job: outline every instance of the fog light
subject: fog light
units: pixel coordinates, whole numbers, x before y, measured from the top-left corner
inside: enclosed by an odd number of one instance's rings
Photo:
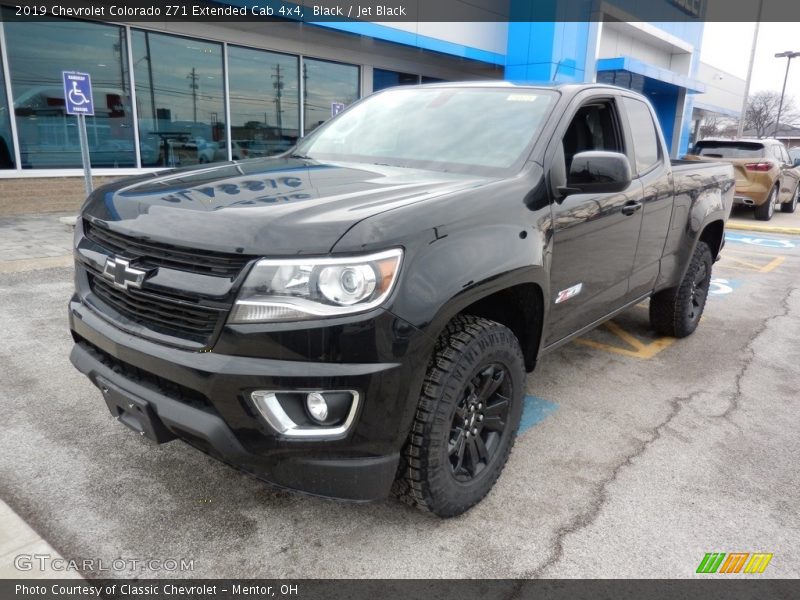
[[[309,414],[318,422],[322,423],[328,418],[328,405],[323,395],[316,392],[312,392],[307,395],[306,404]]]

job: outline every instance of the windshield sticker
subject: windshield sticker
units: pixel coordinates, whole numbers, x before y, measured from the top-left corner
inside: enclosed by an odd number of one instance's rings
[[[507,97],[507,101],[526,102],[534,102],[538,100],[539,96],[530,94],[518,94],[514,93],[516,94],[511,94]]]

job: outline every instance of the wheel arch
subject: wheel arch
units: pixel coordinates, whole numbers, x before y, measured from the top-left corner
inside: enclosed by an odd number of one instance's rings
[[[533,371],[539,351],[544,313],[543,290],[535,283],[521,283],[495,292],[483,297],[460,310],[458,315],[469,315],[486,318],[504,325],[512,331],[520,343],[527,372]]]
[[[724,239],[724,222],[721,218],[710,222],[706,224],[701,233],[698,240],[706,243],[711,250],[713,258],[717,259],[722,248]]]

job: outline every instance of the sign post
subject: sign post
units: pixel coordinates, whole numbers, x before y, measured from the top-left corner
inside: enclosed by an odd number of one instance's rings
[[[92,191],[93,187],[91,173],[90,157],[85,117],[94,115],[94,110],[90,74],[72,71],[62,71],[65,103],[67,114],[76,115],[78,120],[78,128],[82,161],[84,169],[85,186],[87,197]]]

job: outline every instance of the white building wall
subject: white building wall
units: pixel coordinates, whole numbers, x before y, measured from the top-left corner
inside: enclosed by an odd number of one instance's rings
[[[695,97],[695,107],[711,110],[720,109],[738,115],[741,111],[744,96],[745,80],[708,64],[700,62],[697,78],[706,84],[706,92]]]

